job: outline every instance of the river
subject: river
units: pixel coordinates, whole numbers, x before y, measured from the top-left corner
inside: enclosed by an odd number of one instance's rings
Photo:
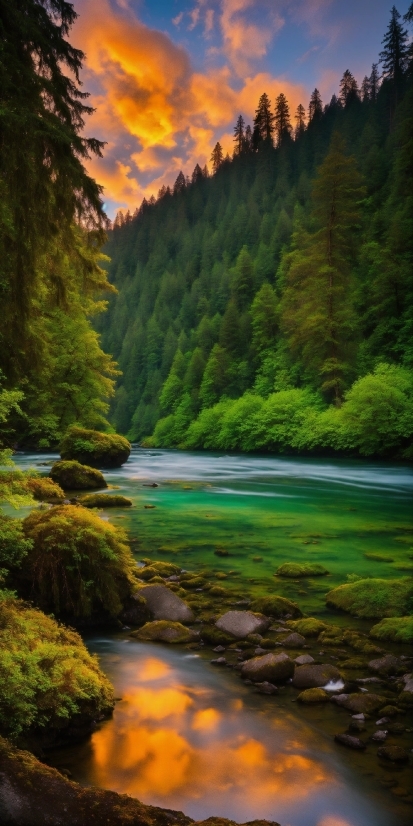
[[[54,755],[55,764],[68,767],[76,780],[128,793],[147,803],[180,809],[197,820],[216,814],[243,822],[260,817],[278,821],[284,826],[402,826],[408,823],[408,807],[378,786],[375,754],[346,753],[332,741],[337,712],[329,706],[308,709],[304,715],[281,695],[267,698],[252,693],[231,670],[211,667],[207,657],[182,648],[171,648],[132,641],[126,632],[88,638],[89,650],[96,652],[119,697],[113,719],[104,724],[87,743]],[[108,482],[134,501],[131,511],[109,510],[101,515],[129,530],[137,557],[170,560],[189,570],[208,570],[226,579],[235,594],[276,592],[298,601],[302,609],[312,615],[329,617],[323,598],[327,590],[346,581],[348,575],[391,577],[408,575],[412,569],[413,527],[411,517],[413,473],[409,467],[370,462],[284,458],[136,449],[122,468],[104,473]],[[273,579],[277,566],[290,560],[320,562],[330,571],[329,577],[302,581]],[[21,468],[53,460],[55,455],[20,454],[15,458]],[[334,621],[361,626],[360,621],[336,615]]]

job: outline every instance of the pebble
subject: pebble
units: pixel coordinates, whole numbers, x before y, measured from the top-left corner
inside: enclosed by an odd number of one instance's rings
[[[214,652],[219,653],[224,652],[226,650],[224,646],[220,645],[219,645],[213,649]]]
[[[384,725],[390,722],[390,718],[384,717],[376,721],[376,723],[375,723],[377,726]]]
[[[352,718],[356,720],[364,721],[366,718],[363,712],[358,714],[356,714],[352,715]],[[378,724],[377,722],[376,724]]]
[[[384,742],[386,739],[388,734],[387,730],[378,730],[373,734],[371,738],[373,741]]]
[[[227,664],[226,658],[224,657],[219,657],[214,659],[213,659],[209,662],[212,664],[219,666],[223,666]]]
[[[271,695],[279,693],[278,692],[278,688],[274,685],[267,681],[263,681],[265,682],[255,684],[259,693],[267,695]]]

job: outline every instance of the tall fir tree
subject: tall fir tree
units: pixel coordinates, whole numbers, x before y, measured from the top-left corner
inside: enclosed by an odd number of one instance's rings
[[[401,15],[393,5],[391,12],[391,17],[387,32],[382,41],[383,49],[379,56],[383,77],[393,81],[397,91],[402,81],[404,72],[407,64],[408,48],[408,34],[400,22]]]
[[[288,102],[284,93],[280,93],[277,97],[275,103],[274,128],[277,146],[281,147],[290,136],[292,131],[292,126],[290,120],[290,114]]]
[[[234,155],[240,155],[244,151],[245,145],[245,123],[244,119],[241,114],[238,117],[236,124],[234,128]]]
[[[294,118],[296,122],[295,131],[295,136],[296,140],[305,130],[306,122],[306,115],[304,106],[300,103],[297,108]]]
[[[321,96],[319,91],[316,87],[311,95],[310,99],[309,108],[309,123],[316,119],[322,116],[323,110],[323,106]]]
[[[267,94],[263,93],[259,100],[254,120],[254,134],[262,140],[265,141],[272,142],[274,131],[274,116],[271,110],[271,106],[269,98]]]
[[[380,78],[378,70],[378,64],[373,62],[371,72],[369,79],[370,95],[371,101],[376,102],[379,90],[380,84]]]
[[[212,152],[211,157],[213,172],[215,174],[221,166],[224,160],[223,149],[222,151],[221,143],[217,142]]]
[[[356,80],[350,71],[346,69],[340,82],[340,99],[343,106],[346,107],[359,98],[358,85]]]

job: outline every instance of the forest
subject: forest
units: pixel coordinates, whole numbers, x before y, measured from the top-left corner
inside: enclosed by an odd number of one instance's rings
[[[105,351],[113,356],[121,371],[110,410],[110,421],[118,431],[148,446],[284,452],[339,451],[355,455],[412,458],[413,414],[412,123],[412,49],[405,23],[411,24],[411,13],[404,22],[394,6],[378,59],[359,86],[351,71],[345,70],[336,95],[326,104],[316,88],[306,109],[301,103],[293,115],[283,93],[272,103],[263,92],[251,127],[240,116],[234,128],[234,157],[224,156],[219,142],[212,151],[211,171],[196,164],[191,179],[180,173],[173,188],[165,188],[130,214],[118,213],[104,249],[110,260],[103,265],[116,292],[109,296],[108,311],[95,321]]]

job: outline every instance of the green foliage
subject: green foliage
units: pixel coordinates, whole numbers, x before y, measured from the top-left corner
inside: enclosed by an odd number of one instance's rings
[[[98,470],[82,464],[74,460],[62,460],[55,463],[51,469],[50,476],[54,482],[61,486],[63,490],[84,490],[98,488],[105,488],[107,485],[101,472]]]
[[[32,475],[28,475],[23,482],[24,486],[36,501],[64,500],[65,494],[62,488],[55,482],[51,479]]]
[[[326,598],[327,604],[361,617],[403,617],[408,611],[413,594],[413,579],[405,578],[396,580],[364,579],[340,586],[327,593]]]
[[[136,586],[135,576],[136,565],[126,541],[124,532],[104,521],[90,511],[78,506],[65,505],[55,507],[46,512],[32,512],[23,522],[25,536],[32,541],[33,546],[28,553],[20,577],[23,592],[45,610],[60,616],[79,618],[87,617],[97,611],[113,617],[119,614],[124,602]]]
[[[25,536],[21,520],[12,518],[5,515],[0,510],[0,583],[7,580],[8,575],[16,571],[22,563],[28,552],[32,547],[32,541]]]
[[[57,624],[54,620],[14,599],[0,595],[0,727],[3,734],[13,737],[39,728],[50,727],[62,728],[77,714],[87,714],[90,718],[110,711],[114,703],[113,692],[109,682],[99,668],[97,658],[90,655],[78,634]]]
[[[63,460],[75,460],[94,468],[119,467],[128,459],[130,452],[130,444],[127,439],[116,434],[109,434],[72,426],[65,435],[60,445],[60,452]]]
[[[411,644],[413,641],[413,616],[408,616],[404,617],[395,617],[382,619],[380,622],[373,626],[370,632],[370,636],[376,639],[387,641]]]

